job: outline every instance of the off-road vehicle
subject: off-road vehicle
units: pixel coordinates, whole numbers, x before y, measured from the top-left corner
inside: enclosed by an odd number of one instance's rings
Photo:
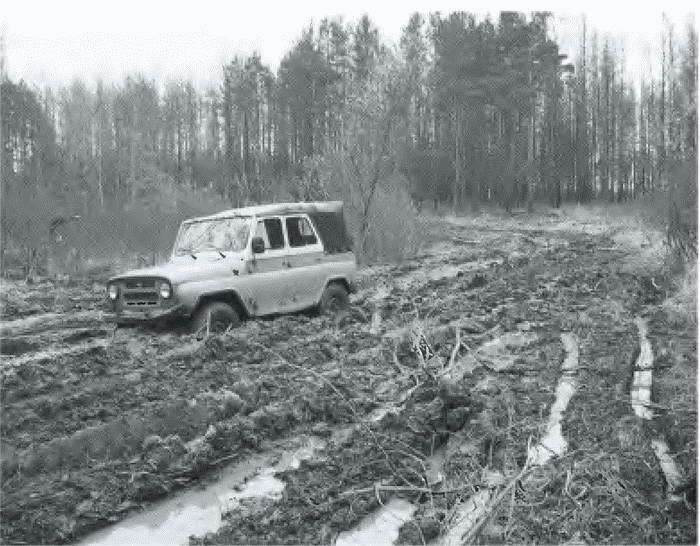
[[[318,202],[314,203],[279,203],[228,210],[214,215],[186,220],[180,227],[169,261],[164,265],[132,270],[109,279],[107,286],[107,296],[112,318],[118,322],[150,321],[179,316],[189,318],[194,331],[217,331],[238,325],[244,318],[294,312],[312,308],[325,312],[346,306],[356,276],[356,262],[343,218],[342,202]]]

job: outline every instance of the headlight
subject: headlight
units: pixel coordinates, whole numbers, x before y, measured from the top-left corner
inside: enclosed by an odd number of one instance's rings
[[[118,286],[115,284],[110,284],[108,287],[108,295],[109,299],[114,300],[116,300],[118,296],[119,292]]]
[[[164,282],[160,284],[160,295],[163,299],[167,299],[171,297],[172,293],[171,287],[169,283],[168,282]]]

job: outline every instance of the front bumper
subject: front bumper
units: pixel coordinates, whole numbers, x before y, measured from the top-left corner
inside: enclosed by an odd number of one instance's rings
[[[189,316],[184,305],[179,304],[172,307],[164,308],[147,309],[143,310],[121,309],[110,311],[104,314],[107,321],[119,323],[144,323],[167,319],[183,317]]]

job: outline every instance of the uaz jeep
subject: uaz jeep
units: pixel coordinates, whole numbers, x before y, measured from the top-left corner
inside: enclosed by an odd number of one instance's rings
[[[244,318],[299,311],[314,307],[326,312],[346,305],[355,280],[356,264],[344,223],[341,202],[271,204],[228,210],[211,216],[189,219],[181,224],[169,262],[165,265],[133,270],[111,278],[107,285],[107,296],[112,318],[118,322],[153,320],[179,316],[190,318],[194,331],[205,329],[217,331],[236,325]]]

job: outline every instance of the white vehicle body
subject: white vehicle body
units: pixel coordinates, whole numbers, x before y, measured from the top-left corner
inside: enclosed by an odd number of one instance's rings
[[[221,301],[232,306],[242,318],[300,311],[319,305],[325,289],[334,282],[348,292],[352,292],[356,274],[356,262],[343,221],[341,202],[320,202],[316,203],[282,203],[228,210],[211,216],[190,219],[182,223],[169,262],[164,265],[128,271],[109,280],[108,287],[109,299],[115,318],[149,320],[174,315],[192,316],[206,302]]]

